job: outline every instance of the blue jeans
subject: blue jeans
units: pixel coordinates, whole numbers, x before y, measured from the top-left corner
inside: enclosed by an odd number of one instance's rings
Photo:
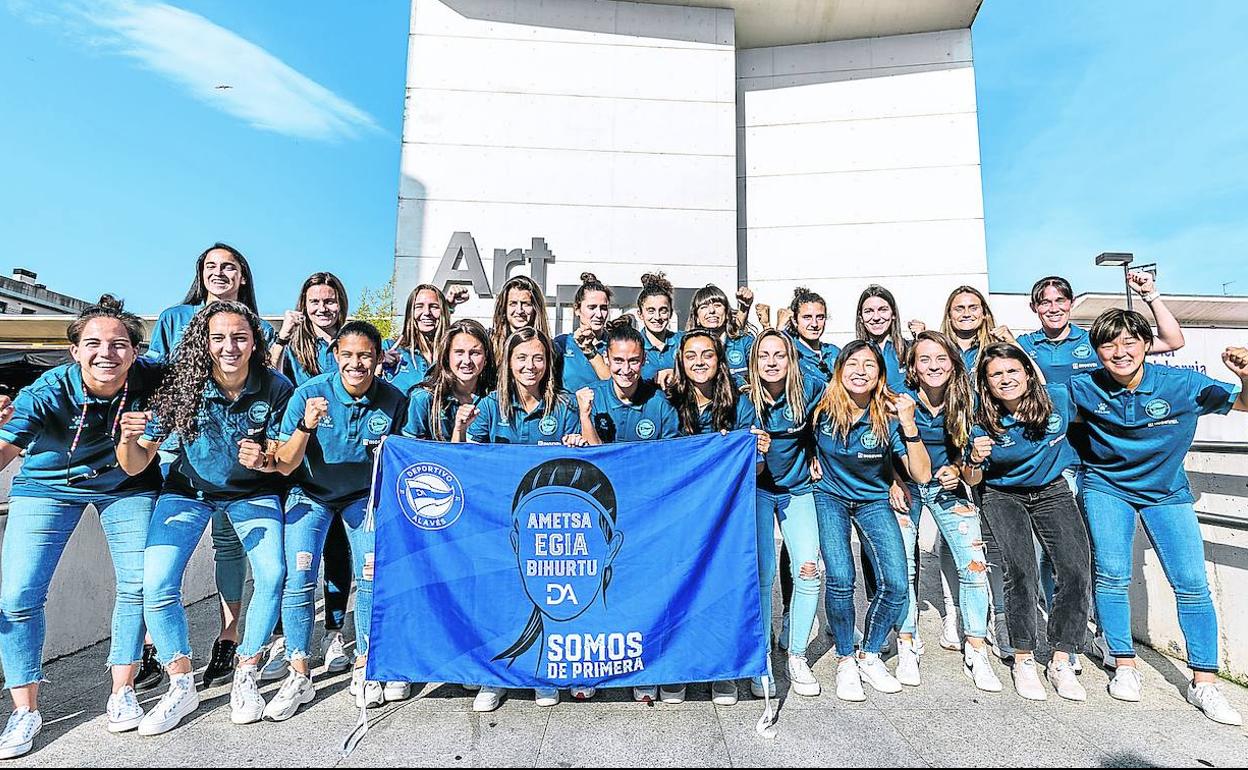
[[[908,576],[906,601],[901,620],[900,633],[913,634],[917,631],[918,604],[915,589],[918,566],[915,555],[921,511],[926,507],[935,521],[956,567],[959,587],[958,596],[965,634],[970,637],[981,638],[986,637],[989,600],[986,559],[979,512],[971,502],[959,494],[944,490],[939,483],[910,484],[911,506],[909,513],[897,516],[906,553]]]
[[[888,501],[849,502],[816,490],[814,495],[819,527],[820,546],[827,573],[825,600],[827,615],[835,636],[838,656],[845,657],[854,653],[855,606],[854,601],[855,567],[851,542],[851,526],[855,525],[875,571],[876,593],[868,607],[864,624],[863,651],[870,653],[879,652],[889,632],[897,623],[906,602],[907,578],[905,549],[895,515]]]
[[[223,511],[218,511],[212,518],[212,537],[214,549],[214,570],[215,584],[221,599],[227,603],[236,604],[241,602],[246,578],[246,555],[238,535]],[[176,459],[180,441],[175,433],[162,445],[158,453],[162,478],[167,478],[170,467]]]
[[[818,606],[820,578],[806,579],[800,578],[801,566],[808,562],[819,564],[819,528],[813,493],[795,496],[758,490],[756,500],[759,531],[760,557],[760,584],[768,645],[771,641],[772,589],[776,567],[774,536],[774,521],[778,518],[784,543],[791,556],[790,567],[794,590],[790,612],[789,637],[786,645],[791,655],[804,656]],[[764,539],[767,545],[765,563],[762,549]]]
[[[1133,572],[1133,544],[1137,513],[1158,556],[1163,570],[1175,593],[1179,624],[1186,641],[1189,667],[1194,671],[1217,672],[1219,668],[1217,618],[1208,587],[1203,540],[1193,507],[1190,503],[1166,505],[1135,505],[1109,494],[1085,488],[1080,494],[1092,541],[1095,570],[1095,598],[1100,624],[1112,655],[1119,658],[1134,658],[1129,595]]]
[[[249,658],[259,654],[270,637],[278,618],[284,577],[282,511],[276,494],[233,501],[200,500],[173,494],[163,494],[156,502],[144,556],[144,617],[162,663],[167,665],[178,658],[191,656],[188,624],[181,591],[185,569],[209,522],[218,511],[223,511],[239,535],[251,566],[254,581],[252,598],[246,613],[245,632],[239,651],[239,657]]]
[[[333,508],[300,494],[292,494],[288,497],[285,514],[285,553],[286,575],[281,610],[288,660],[309,657],[315,614],[315,593],[323,546],[332,521],[340,514],[350,546],[351,566],[357,584],[355,619],[357,656],[367,655],[372,611],[372,570],[375,536],[371,523],[366,527],[367,497]]]
[[[109,665],[128,665],[141,659],[143,642],[143,549],[155,499],[151,493],[118,497],[107,495],[71,501],[51,498],[15,497],[11,499],[0,562],[0,654],[5,676],[5,686],[11,689],[43,681],[42,656],[46,630],[45,608],[50,584],[59,560],[87,505],[93,503],[98,513],[113,564],[116,592],[111,628]]]

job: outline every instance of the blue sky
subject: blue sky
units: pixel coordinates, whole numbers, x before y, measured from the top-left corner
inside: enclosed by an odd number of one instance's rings
[[[0,272],[25,265],[52,288],[88,298],[106,288],[128,298],[131,308],[151,314],[178,300],[190,279],[190,262],[204,245],[220,238],[252,254],[262,312],[275,313],[290,305],[303,275],[331,264],[357,299],[360,287],[384,284],[392,266],[406,51],[407,0],[238,2],[231,0],[0,0],[0,62],[6,86],[0,144],[7,149],[0,195],[0,228],[7,248]],[[1069,276],[1080,290],[1117,290],[1121,280],[1109,269],[1091,267],[1094,255],[1105,250],[1135,251],[1138,262],[1159,262],[1164,290],[1212,293],[1248,293],[1248,142],[1244,141],[1248,102],[1240,96],[1248,76],[1248,51],[1240,39],[1248,24],[1248,2],[1203,2],[1197,11],[1169,2],[1033,3],[987,0],[974,27],[990,276],[995,291],[1025,291],[1041,266]]]

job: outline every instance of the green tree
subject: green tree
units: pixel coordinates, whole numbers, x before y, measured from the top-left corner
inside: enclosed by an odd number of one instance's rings
[[[384,340],[393,337],[396,324],[394,316],[394,276],[388,282],[377,289],[373,289],[366,286],[362,289],[359,302],[353,315],[356,319],[366,321],[373,324],[379,331]]]

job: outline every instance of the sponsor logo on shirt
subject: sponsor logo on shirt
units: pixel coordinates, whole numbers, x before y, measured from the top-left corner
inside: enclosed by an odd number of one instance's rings
[[[383,435],[388,434],[391,424],[390,416],[383,414],[375,414],[369,418],[367,425],[368,429],[374,434]]]
[[[656,432],[656,427],[652,420],[647,418],[642,420],[637,424],[636,431],[637,436],[642,439],[648,439],[654,436]]]
[[[334,423],[332,418],[329,414],[325,414],[318,423],[318,428],[334,428]]]
[[[1168,416],[1171,411],[1171,406],[1165,399],[1157,398],[1148,402],[1145,406],[1145,412],[1151,417],[1156,420],[1162,419]]]
[[[269,402],[259,401],[251,405],[248,411],[248,416],[251,421],[257,423],[263,423],[269,415],[271,408]]]
[[[1110,413],[1110,407],[1106,403],[1102,402],[1098,404],[1095,410],[1095,414],[1102,414],[1102,415]]]

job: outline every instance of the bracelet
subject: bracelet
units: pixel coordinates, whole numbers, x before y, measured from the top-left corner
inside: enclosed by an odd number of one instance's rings
[[[289,337],[283,338],[279,336],[275,338],[275,343],[280,346],[285,347],[289,345],[291,338]]]
[[[1154,302],[1160,298],[1160,292],[1154,289],[1153,291],[1147,294],[1142,295],[1142,299],[1145,303],[1150,304]]]
[[[298,431],[310,434],[314,433],[317,429],[313,427],[308,427],[305,423],[303,419],[301,419],[296,427]]]
[[[908,443],[917,443],[921,442],[921,435],[917,434],[913,436],[908,436],[903,433],[901,434],[902,440]]]

